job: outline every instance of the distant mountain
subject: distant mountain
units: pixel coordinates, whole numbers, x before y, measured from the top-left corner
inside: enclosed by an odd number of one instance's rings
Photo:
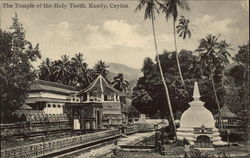
[[[110,72],[109,78],[111,79],[119,73],[123,73],[124,77],[124,79],[130,82],[130,81],[134,81],[140,79],[138,78],[142,76],[141,70],[140,72],[140,69],[133,68],[123,64],[115,63],[108,63],[106,64],[110,67],[108,69]]]

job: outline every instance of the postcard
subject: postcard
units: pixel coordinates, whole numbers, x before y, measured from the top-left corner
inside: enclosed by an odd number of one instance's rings
[[[1,157],[72,157],[87,158],[91,157],[134,158],[148,158],[165,156],[170,157],[232,157],[249,157],[248,133],[249,81],[249,0],[0,0],[0,51],[1,107]]]

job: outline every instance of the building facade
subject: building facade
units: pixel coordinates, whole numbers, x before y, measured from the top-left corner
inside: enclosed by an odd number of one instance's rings
[[[42,80],[35,80],[31,86],[28,93],[28,96],[25,102],[30,106],[31,106],[33,110],[41,110],[45,112],[45,114],[62,114],[64,113],[64,109],[65,103],[70,101],[71,97],[70,95],[77,92],[76,88],[71,86],[63,85],[55,82],[51,82]]]
[[[124,114],[122,114],[119,92],[115,89],[100,75],[86,88],[80,91],[75,88],[75,87],[64,85],[58,83],[40,80],[34,81],[30,88],[26,102],[33,110],[38,110],[42,111],[46,114],[66,114],[70,121],[71,125],[74,130],[96,130],[104,127],[105,126],[113,126],[122,125],[124,118]]]
[[[124,116],[121,112],[121,104],[120,100],[119,91],[118,91],[111,86],[109,84],[100,74],[91,85],[77,93],[74,100],[80,99],[80,102],[87,103],[91,103],[89,102],[96,103],[101,103],[103,115],[102,116],[102,122],[103,126],[112,126],[121,125]]]

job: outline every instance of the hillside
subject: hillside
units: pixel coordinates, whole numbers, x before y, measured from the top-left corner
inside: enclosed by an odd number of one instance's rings
[[[125,79],[130,82],[131,81],[138,80],[142,75],[141,71],[138,69],[129,67],[129,66],[117,63],[108,63],[106,64],[110,66],[109,67],[108,70],[110,71],[110,75],[109,78],[112,78],[119,73],[123,73]]]

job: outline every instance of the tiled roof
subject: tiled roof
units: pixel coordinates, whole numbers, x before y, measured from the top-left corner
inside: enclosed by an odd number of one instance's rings
[[[68,94],[77,92],[76,88],[71,86],[60,84],[56,82],[52,82],[41,80],[35,80],[32,84],[29,90],[30,91],[49,91],[59,93]]]
[[[31,103],[42,102],[59,102],[57,103],[67,102],[63,99],[50,98],[42,97],[36,97],[32,98],[28,98],[24,101],[27,103]]]
[[[109,85],[107,81],[100,75],[88,86],[88,87],[79,92],[79,94],[89,92],[99,92],[114,93],[119,93],[116,89]]]

